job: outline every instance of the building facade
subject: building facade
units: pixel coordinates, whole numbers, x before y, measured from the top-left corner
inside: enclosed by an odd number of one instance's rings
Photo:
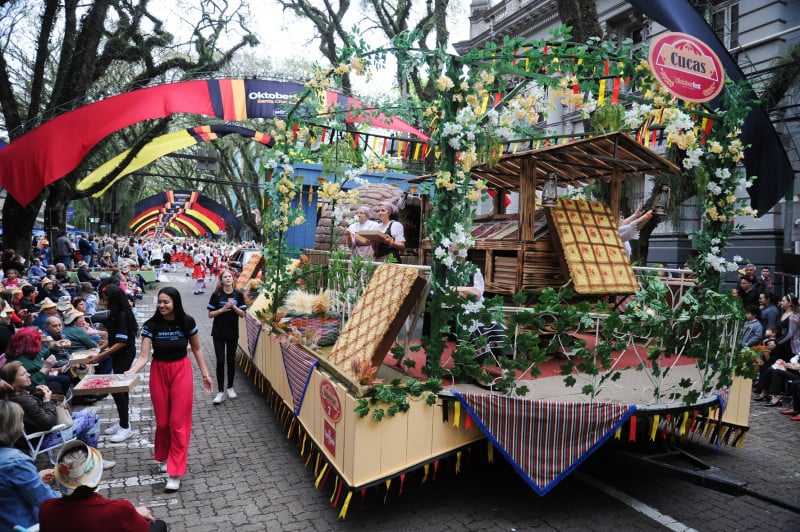
[[[800,67],[800,0],[709,0],[701,3],[704,16],[733,56],[759,95],[778,77],[791,80]],[[768,265],[777,271],[800,274],[800,189],[792,181],[784,199],[759,218],[741,219],[745,229],[742,235],[733,240],[728,251],[730,258],[737,254],[759,265]],[[535,40],[548,38],[548,29],[562,25],[555,0],[473,0],[470,6],[470,39],[455,44],[457,51],[462,54],[474,48],[481,48],[490,42],[501,43],[505,37]],[[692,200],[682,205],[680,221],[673,223],[662,223],[651,237],[648,258],[648,264],[662,263],[670,267],[681,267],[692,247],[690,233],[701,229],[699,216]],[[667,30],[645,16],[623,0],[597,0],[597,11],[604,38],[620,41],[627,38],[643,45]],[[794,169],[800,171],[800,85],[791,83],[778,103],[767,109]],[[578,114],[561,107],[548,115],[547,128],[563,135],[584,130]],[[643,182],[635,196],[644,197],[648,184]],[[778,64],[785,56],[790,58],[786,64]]]

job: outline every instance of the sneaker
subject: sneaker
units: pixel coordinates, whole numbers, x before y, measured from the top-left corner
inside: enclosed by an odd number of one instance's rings
[[[180,477],[168,476],[165,487],[166,491],[175,491],[179,490],[181,482]]]
[[[111,442],[116,443],[122,442],[129,438],[133,434],[131,428],[124,428],[120,427],[119,429],[110,439]]]
[[[227,396],[232,399],[236,398],[237,396],[236,392],[235,392],[234,388],[231,387],[227,389]]]
[[[115,461],[103,459],[102,462],[102,468],[103,470],[107,470],[112,468],[116,465]]]
[[[225,397],[225,395],[223,392],[218,392],[213,400],[213,404],[216,405],[220,404],[224,401]]]
[[[167,471],[167,462],[165,461],[163,462],[157,462],[157,463],[159,467],[159,471],[162,473],[166,473]]]
[[[120,427],[119,423],[115,423],[114,425],[104,430],[104,434],[110,436],[114,435],[118,432],[121,427]]]

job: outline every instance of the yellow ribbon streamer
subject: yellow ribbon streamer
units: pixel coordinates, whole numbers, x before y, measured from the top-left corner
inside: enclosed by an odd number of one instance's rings
[[[455,468],[455,472],[458,473],[460,472],[461,462],[462,452],[458,451],[456,454],[457,459],[456,460]]]
[[[651,428],[650,441],[654,441],[658,428],[660,421],[660,417],[659,415],[655,415],[653,419]]]
[[[421,484],[424,484],[427,480],[429,474],[430,468],[430,464],[425,464],[423,468],[424,470],[424,475],[421,481]]]
[[[599,107],[603,105],[605,97],[606,85],[607,80],[605,79],[601,79],[599,83],[599,92],[598,96],[597,105]]]
[[[328,501],[332,504],[336,495],[340,480],[338,476],[336,476],[333,491]]]
[[[460,404],[457,400],[455,403],[454,401],[454,419],[453,426],[458,427],[460,422]]]
[[[340,512],[338,516],[341,519],[345,519],[349,506],[353,494],[353,490],[349,491],[345,499],[342,507]]]
[[[487,459],[488,463],[493,463],[494,457],[494,449],[492,444],[488,444],[487,449]]]
[[[314,485],[315,489],[318,489],[324,475],[328,467],[328,463],[326,462],[322,468],[316,480]]]

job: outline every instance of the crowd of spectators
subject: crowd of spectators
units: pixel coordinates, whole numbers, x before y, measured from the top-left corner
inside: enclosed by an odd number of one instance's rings
[[[800,308],[796,295],[788,293],[779,298],[773,291],[774,283],[770,268],[762,267],[758,273],[755,265],[749,263],[740,273],[739,283],[735,289],[735,294],[740,297],[745,308],[746,320],[740,341],[742,346],[749,347],[759,352],[759,367],[758,376],[754,384],[755,401],[763,402],[767,407],[780,407],[783,403],[783,397],[800,385]],[[783,414],[790,415],[791,420],[800,421],[800,394],[798,400],[792,407],[779,410]]]
[[[96,485],[88,481],[75,497],[50,469],[36,474],[32,461],[22,453],[27,449],[24,434],[49,430],[57,425],[56,402],[91,403],[105,396],[73,396],[72,387],[88,372],[88,366],[70,363],[71,352],[94,349],[97,353],[96,373],[122,372],[130,367],[130,359],[124,368],[111,364],[113,356],[102,357],[116,349],[121,328],[119,316],[130,315],[125,333],[135,340],[137,330],[135,306],[149,288],[143,274],[152,271],[151,281],[160,282],[161,272],[182,272],[198,278],[196,293],[202,293],[205,284],[226,268],[229,257],[238,247],[215,242],[179,239],[141,239],[61,233],[52,246],[45,237],[33,238],[30,261],[12,249],[3,249],[0,273],[0,412],[0,451],[0,462],[4,464],[0,493],[4,508],[0,512],[0,524],[29,526],[35,523],[40,506],[46,515],[46,500],[60,495],[46,485],[55,482],[72,503],[49,506],[60,512],[79,507],[86,500],[101,499],[92,491]],[[71,431],[83,447],[77,446],[80,456],[99,452],[101,419],[90,408],[74,412]],[[131,436],[127,413],[128,404],[120,394],[112,394],[119,410],[120,423],[104,431],[112,442],[119,443]],[[138,518],[127,506],[124,511],[129,518],[153,526],[152,516],[145,510],[136,509],[145,519]],[[6,512],[5,502],[13,499],[20,512]],[[126,505],[112,501],[103,501],[116,509]],[[114,466],[113,460],[101,460],[104,468]],[[23,487],[30,490],[20,503],[19,496]],[[1,407],[11,404],[21,407],[19,411]],[[55,432],[44,438],[58,437]]]

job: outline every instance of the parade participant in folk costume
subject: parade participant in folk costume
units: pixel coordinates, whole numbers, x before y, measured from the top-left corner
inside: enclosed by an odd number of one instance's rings
[[[391,255],[395,257],[399,263],[399,254],[405,247],[404,227],[400,222],[396,220],[396,216],[398,209],[396,205],[390,202],[382,202],[375,210],[378,216],[378,231],[385,233],[384,241],[376,245],[375,250],[375,261],[383,261]]]
[[[208,305],[208,317],[213,319],[212,334],[216,359],[216,372],[218,391],[213,401],[214,405],[222,403],[225,397],[225,369],[227,364],[228,377],[227,382],[227,396],[232,399],[237,396],[233,386],[236,365],[235,358],[238,342],[239,330],[238,319],[244,316],[247,307],[244,296],[240,291],[235,289],[233,272],[226,270],[221,273],[215,290],[211,295]]]
[[[150,360],[151,350],[153,359],[150,370],[150,391],[156,423],[154,447],[154,459],[161,464],[161,469],[168,474],[166,489],[171,492],[180,489],[181,479],[186,473],[189,443],[191,432],[193,386],[192,364],[187,354],[187,345],[190,346],[202,376],[203,387],[206,393],[212,393],[212,383],[198,336],[198,329],[194,318],[185,313],[179,291],[172,287],[165,287],[158,292],[156,313],[143,325],[140,354],[126,375],[133,375],[142,369]]]
[[[194,293],[195,295],[204,293],[206,269],[206,256],[202,251],[202,249],[198,247],[195,254],[193,256],[193,270],[192,277],[195,281],[195,286]]]
[[[362,237],[357,236],[360,231],[375,231],[379,230],[379,224],[375,221],[371,219],[372,215],[371,209],[365,205],[361,205],[356,210],[356,214],[357,220],[350,224],[347,229],[347,246],[353,249],[353,254],[364,257],[373,255],[374,251],[371,243]]]

